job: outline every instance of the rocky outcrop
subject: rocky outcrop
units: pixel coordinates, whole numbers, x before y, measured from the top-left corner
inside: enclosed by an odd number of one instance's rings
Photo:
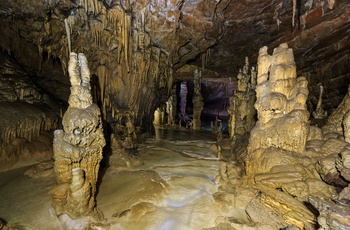
[[[101,115],[100,110],[97,105],[92,103],[92,98],[90,90],[90,74],[86,58],[83,54],[70,53],[71,58],[69,64],[69,73],[72,86],[69,101],[69,106],[62,119],[63,130],[55,130],[54,146],[55,170],[58,184],[51,192],[53,200],[52,203],[57,215],[66,214],[73,219],[81,218],[85,216],[92,216],[96,218],[100,217],[95,206],[95,200],[96,186],[100,164],[102,157],[102,150],[105,144],[105,141],[102,129]]]

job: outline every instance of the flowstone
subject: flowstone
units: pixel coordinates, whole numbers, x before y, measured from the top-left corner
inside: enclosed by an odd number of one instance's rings
[[[102,158],[102,150],[105,145],[105,141],[102,128],[101,113],[97,105],[92,103],[92,98],[90,90],[90,74],[86,58],[83,53],[82,54],[70,53],[69,72],[71,86],[71,93],[69,99],[69,106],[62,119],[63,130],[56,130],[54,134],[54,140],[53,144],[55,161],[54,166],[58,183],[51,193],[53,198],[52,203],[58,217],[66,214],[72,219],[77,219],[89,216],[97,219],[101,217],[95,206],[96,183],[98,177],[99,165]]]

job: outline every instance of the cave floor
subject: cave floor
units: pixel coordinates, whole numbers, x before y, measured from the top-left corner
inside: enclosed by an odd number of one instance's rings
[[[138,166],[122,169],[114,166],[112,154],[109,166],[103,176],[96,200],[98,208],[103,212],[105,219],[104,224],[110,226],[110,229],[157,229],[161,230],[182,229],[200,229],[214,227],[217,216],[226,215],[211,195],[218,191],[219,184],[214,181],[222,162],[218,160],[214,147],[215,142],[215,136],[209,132],[198,132],[187,130],[177,130],[157,129],[156,137],[147,139],[145,143],[139,145]],[[50,205],[51,199],[49,192],[55,184],[55,177],[52,169],[45,170],[33,178],[24,174],[31,166],[0,173],[0,217],[11,226],[16,226],[25,229],[60,229],[60,225]]]

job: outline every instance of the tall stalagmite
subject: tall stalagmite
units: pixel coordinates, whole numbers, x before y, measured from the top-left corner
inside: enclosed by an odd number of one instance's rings
[[[263,153],[266,149],[275,148],[300,154],[304,151],[310,124],[308,123],[309,113],[306,107],[306,102],[308,95],[307,81],[304,76],[297,78],[296,71],[296,67],[292,49],[288,48],[288,44],[281,44],[279,47],[275,48],[272,56],[267,53],[267,47],[262,47],[259,52],[258,65],[258,71],[256,92],[257,100],[255,104],[258,114],[258,122],[251,132],[248,149],[247,171],[248,173],[265,171],[270,169],[260,166]]]
[[[254,127],[256,119],[256,111],[254,107],[254,103],[256,99],[254,90],[255,88],[256,75],[253,68],[249,74],[249,61],[247,56],[245,59],[245,64],[242,71],[241,69],[237,75],[238,85],[238,90],[235,90],[233,94],[229,99],[230,103],[228,110],[230,115],[230,119],[228,124],[229,128],[230,139],[233,140],[236,138],[236,135],[243,135],[249,132]]]
[[[195,129],[200,129],[201,127],[201,113],[203,109],[204,104],[201,92],[201,72],[196,69],[194,73],[194,87],[193,106],[193,115],[192,128]]]
[[[105,145],[105,141],[102,128],[101,115],[100,110],[97,105],[92,103],[90,83],[90,73],[86,57],[82,54],[70,53],[69,72],[71,87],[71,93],[69,99],[69,106],[63,117],[63,130],[56,130],[53,144],[54,150],[55,165],[54,165],[57,178],[57,186],[52,190],[53,206],[58,216],[61,214],[67,214],[73,219],[89,216],[98,217],[95,205],[96,182],[98,177],[99,165],[102,158],[102,150]]]

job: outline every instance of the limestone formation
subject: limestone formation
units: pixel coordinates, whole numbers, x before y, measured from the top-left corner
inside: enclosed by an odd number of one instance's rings
[[[175,125],[176,111],[177,100],[176,93],[176,87],[173,87],[171,91],[171,94],[167,102],[166,103],[166,110],[168,117],[167,124],[170,125]]]
[[[233,141],[236,137],[236,99],[235,95],[237,93],[234,93],[234,95],[229,98],[229,103],[228,112],[230,115],[229,121],[228,124],[228,129],[231,141],[232,139]]]
[[[63,117],[62,124],[64,130],[56,130],[53,144],[54,148],[54,156],[55,162],[54,166],[58,183],[51,193],[53,198],[52,203],[57,215],[66,214],[71,218],[75,219],[87,216],[99,217],[98,213],[95,206],[96,184],[98,179],[99,165],[102,158],[102,150],[105,145],[105,141],[102,128],[101,115],[100,110],[97,105],[92,103],[92,99],[90,89],[90,74],[87,61],[83,54],[70,53],[69,73],[71,84],[71,93],[69,99],[69,106]]]
[[[201,128],[201,113],[203,109],[204,104],[203,99],[201,92],[201,72],[196,69],[194,73],[194,87],[193,106],[193,113],[192,128],[197,130]]]
[[[258,122],[251,132],[248,150],[247,172],[250,173],[260,169],[256,164],[255,169],[250,166],[262,160],[257,157],[266,149],[271,148],[275,148],[300,154],[304,151],[309,129],[309,122],[308,124],[309,113],[306,107],[306,102],[308,95],[307,80],[303,77],[297,78],[293,52],[286,44],[281,44],[279,47],[275,48],[272,56],[267,53],[267,47],[261,48],[259,52],[258,65],[258,71],[256,92],[257,100],[255,104],[258,115]]]
[[[155,126],[159,126],[164,125],[164,121],[165,113],[163,109],[164,108],[159,107],[155,110],[154,115],[153,123]]]
[[[312,113],[314,118],[319,119],[321,119],[327,117],[327,111],[324,111],[322,107],[322,98],[324,90],[324,88],[321,84],[320,86],[320,90],[318,102],[316,108],[316,110]]]
[[[347,129],[347,127],[343,127],[343,125],[347,126],[348,118],[348,113],[350,110],[350,85],[346,94],[341,103],[339,104],[337,108],[333,110],[331,114],[329,116],[326,123],[322,128],[323,132],[330,135],[333,133],[340,134],[338,135],[343,135],[344,133],[344,129]]]
[[[14,168],[35,164],[41,161],[48,160],[52,157],[52,145],[51,130],[57,128],[59,119],[58,114],[59,108],[56,101],[49,95],[41,90],[35,83],[26,69],[21,66],[10,53],[0,49],[0,143],[0,172]]]
[[[256,84],[256,75],[253,70],[249,74],[249,60],[247,56],[245,59],[245,64],[242,72],[241,68],[237,76],[238,84],[238,90],[235,90],[229,100],[230,106],[229,104],[228,112],[230,115],[230,119],[228,124],[229,128],[229,133],[231,141],[236,138],[236,135],[243,135],[249,132],[255,126],[255,121],[256,111],[254,107],[255,98],[255,93],[254,89]]]

